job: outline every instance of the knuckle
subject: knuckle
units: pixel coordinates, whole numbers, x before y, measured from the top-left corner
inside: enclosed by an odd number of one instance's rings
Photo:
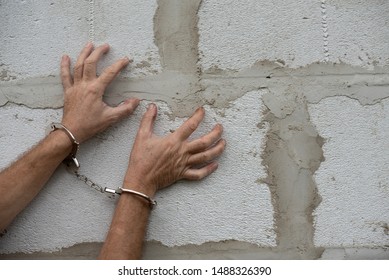
[[[62,79],[66,79],[70,78],[70,74],[66,72],[62,72],[61,75]]]
[[[217,146],[217,150],[218,154],[222,153],[224,151],[225,147],[225,141],[221,141],[219,145]]]
[[[198,181],[202,179],[203,178],[200,172],[195,172],[197,173],[192,174],[192,179]]]
[[[74,71],[76,71],[77,72],[82,70],[83,69],[84,63],[80,62],[78,62],[74,67]]]
[[[110,75],[116,75],[116,73],[117,73],[115,69],[109,69],[108,72]]]
[[[206,153],[202,153],[201,155],[200,153],[200,158],[202,162],[207,162],[210,158],[210,156]]]
[[[96,60],[93,58],[88,57],[85,61],[85,65],[91,65],[96,63]]]
[[[199,145],[201,149],[206,149],[208,146],[209,145],[207,139],[204,137],[203,137],[199,139]]]
[[[90,93],[98,93],[100,90],[100,86],[96,83],[90,83],[87,87],[87,91]]]
[[[105,81],[108,82],[112,80],[112,78],[116,76],[116,71],[113,69],[107,69],[104,71],[104,75],[101,76],[103,76]]]
[[[111,114],[108,118],[108,122],[111,124],[118,122],[121,118],[120,119],[120,115],[116,114]]]
[[[126,115],[131,114],[133,111],[133,107],[131,106],[127,106],[124,111]]]
[[[175,147],[177,143],[177,139],[176,139],[173,137],[169,137],[166,142],[167,147],[171,148]]]
[[[195,131],[196,130],[198,126],[197,123],[193,122],[189,122],[188,125],[189,130],[191,131]]]

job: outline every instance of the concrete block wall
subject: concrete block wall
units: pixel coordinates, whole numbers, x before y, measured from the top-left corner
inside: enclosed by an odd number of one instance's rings
[[[206,108],[206,119],[194,137],[207,131],[217,122],[224,124],[227,149],[220,159],[220,169],[202,182],[181,182],[157,194],[158,206],[152,214],[146,239],[144,258],[149,259],[215,259],[235,258],[244,259],[389,259],[389,221],[389,2],[385,0],[359,1],[321,0],[272,1],[214,0],[46,1],[0,1],[0,117],[0,168],[4,168],[43,137],[46,125],[61,118],[62,92],[59,76],[59,61],[63,53],[69,54],[74,62],[83,45],[89,40],[97,44],[108,42],[112,48],[100,63],[99,71],[123,55],[132,56],[134,61],[107,90],[106,101],[113,106],[130,95],[145,99],[134,115],[84,144],[80,151],[81,172],[104,186],[120,186],[126,168],[128,157],[141,116],[148,102],[154,102],[160,107],[156,129],[160,135],[176,128],[200,105]],[[91,259],[96,257],[107,232],[116,201],[89,188],[61,167],[36,199],[17,218],[0,241],[0,258]]]

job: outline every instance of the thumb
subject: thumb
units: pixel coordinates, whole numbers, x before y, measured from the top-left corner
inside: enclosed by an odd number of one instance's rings
[[[144,114],[139,128],[139,130],[138,134],[147,136],[153,133],[153,128],[154,124],[157,114],[157,107],[155,104],[151,103],[151,105],[150,103],[147,110]]]

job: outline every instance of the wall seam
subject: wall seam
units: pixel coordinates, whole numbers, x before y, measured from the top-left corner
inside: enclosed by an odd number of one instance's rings
[[[326,0],[321,0],[321,23],[323,34],[323,44],[324,58],[324,62],[329,62],[329,57],[330,57],[329,53],[329,49],[328,47],[329,43],[328,39],[329,35],[328,30],[327,13],[327,9]]]
[[[88,38],[90,42],[94,42],[95,37],[94,24],[94,4],[95,6],[94,0],[89,0],[89,20],[88,18],[89,26],[89,38]]]

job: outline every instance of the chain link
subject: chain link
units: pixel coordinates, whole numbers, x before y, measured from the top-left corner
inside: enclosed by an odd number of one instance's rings
[[[86,185],[96,190],[102,192],[100,193],[104,193],[104,187],[103,187],[98,184],[94,182],[86,176],[81,174],[77,171],[74,172],[74,173],[77,178],[81,181],[85,183]]]
[[[88,186],[102,193],[108,193],[108,197],[111,198],[115,198],[115,193],[111,192],[114,191],[113,189],[110,189],[103,187],[100,185],[94,182],[86,176],[82,174],[79,173],[78,170],[70,170],[70,172],[74,174],[77,178],[78,179],[83,182]],[[112,191],[108,191],[108,190],[112,190]]]

